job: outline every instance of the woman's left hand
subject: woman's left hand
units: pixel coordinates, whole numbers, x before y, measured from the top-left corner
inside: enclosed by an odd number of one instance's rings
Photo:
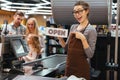
[[[83,41],[87,39],[86,38],[83,34],[79,32],[75,32],[75,36],[78,40],[79,39]]]

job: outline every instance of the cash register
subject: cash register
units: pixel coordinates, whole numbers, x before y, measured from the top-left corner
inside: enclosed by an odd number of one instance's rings
[[[1,71],[4,72],[6,71],[7,73],[7,69],[12,69],[8,71],[8,75],[9,74],[6,78],[13,78],[13,76],[22,75],[20,74],[24,75],[24,73],[19,69],[22,67],[28,65],[26,66],[32,65],[33,67],[35,63],[36,64],[42,63],[43,67],[40,69],[38,69],[39,65],[38,67],[33,69],[33,71],[34,71],[32,75],[35,76],[49,77],[53,77],[53,78],[57,76],[57,74],[62,73],[60,72],[64,72],[66,60],[66,55],[62,54],[58,54],[49,56],[45,58],[38,59],[32,62],[25,63],[21,62],[19,62],[18,58],[23,56],[27,55],[27,54],[29,50],[29,49],[26,42],[23,37],[24,36],[20,36],[6,35],[7,36],[2,36],[2,54],[1,65],[2,63]],[[16,74],[12,76],[11,76],[12,74]],[[6,76],[5,74],[4,76]]]
[[[25,74],[21,71],[19,71],[21,70],[17,68],[20,68],[20,65],[22,62],[18,60],[18,58],[24,56],[28,54],[29,49],[25,40],[23,36],[21,35],[1,35],[1,41],[2,45],[1,50],[1,71],[4,75],[4,73],[10,74],[12,71],[12,73],[21,74]],[[17,71],[14,71],[15,70]]]

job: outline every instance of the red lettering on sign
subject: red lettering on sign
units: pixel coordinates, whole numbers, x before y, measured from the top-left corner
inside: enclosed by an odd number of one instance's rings
[[[49,29],[48,33],[51,34],[53,33],[53,30],[51,29]]]
[[[49,29],[48,32],[50,34],[57,35],[55,34],[63,36],[64,35],[65,37],[65,31],[63,30],[57,30]]]

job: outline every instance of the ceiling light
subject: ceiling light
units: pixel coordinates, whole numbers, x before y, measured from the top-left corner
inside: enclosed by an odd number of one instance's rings
[[[26,19],[29,17],[26,13],[25,16]]]
[[[48,16],[43,16],[44,19],[48,18],[46,17]]]
[[[52,3],[47,0],[41,0],[41,2],[35,4],[31,3],[24,3],[14,2],[6,0],[0,0],[0,3],[2,3],[0,7],[1,7],[2,10],[12,11],[16,11],[20,10],[24,12],[26,13],[24,14],[41,14],[45,15],[43,14],[48,15],[52,15],[52,10],[50,9],[52,9],[50,5],[52,5],[50,4]]]
[[[16,11],[16,9],[11,9],[3,7],[0,9],[8,11]]]

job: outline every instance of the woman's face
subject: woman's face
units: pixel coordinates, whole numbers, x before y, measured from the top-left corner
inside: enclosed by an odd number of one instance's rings
[[[27,26],[28,28],[31,33],[34,31],[35,27],[34,20],[33,22],[32,20],[28,22]]]
[[[74,16],[79,23],[83,23],[87,18],[88,20],[88,16],[87,15],[89,11],[84,9],[82,6],[83,5],[76,5],[78,6],[74,6],[73,13]]]

